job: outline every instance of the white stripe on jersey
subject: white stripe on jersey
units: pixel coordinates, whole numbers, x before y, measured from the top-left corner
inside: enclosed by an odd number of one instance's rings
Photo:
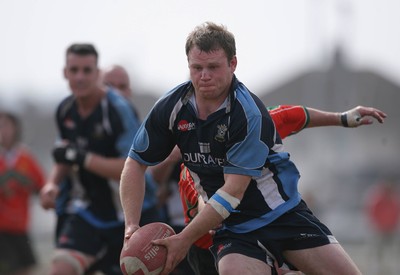
[[[199,195],[201,196],[205,203],[209,200],[207,193],[205,192],[203,188],[200,184],[200,180],[199,176],[188,168],[187,167],[188,171],[189,171],[194,183],[194,186]]]
[[[257,187],[260,191],[263,196],[265,201],[271,209],[274,209],[285,202],[279,192],[278,187],[276,183],[272,178],[273,174],[269,169],[265,168],[262,172],[262,176],[257,178],[253,178],[255,179],[257,183]]]
[[[177,114],[180,110],[181,109],[183,104],[181,100],[180,100],[178,101],[177,101],[171,113],[169,120],[169,130],[173,130],[174,123],[176,119]]]

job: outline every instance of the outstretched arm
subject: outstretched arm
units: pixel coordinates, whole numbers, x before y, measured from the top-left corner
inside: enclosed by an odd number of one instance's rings
[[[358,127],[362,125],[367,125],[373,123],[373,118],[375,118],[378,122],[383,123],[387,115],[382,111],[372,107],[357,106],[357,107],[342,113],[332,112],[328,112],[312,108],[307,108],[309,115],[309,122],[306,127],[334,126],[354,127]]]

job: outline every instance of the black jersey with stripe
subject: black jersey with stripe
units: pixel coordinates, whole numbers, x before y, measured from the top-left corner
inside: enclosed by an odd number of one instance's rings
[[[131,105],[122,97],[114,91],[110,89],[92,113],[87,118],[82,118],[78,113],[76,101],[73,96],[69,96],[60,103],[57,109],[56,116],[57,124],[59,131],[59,138],[67,141],[76,145],[81,149],[95,153],[104,157],[115,157],[126,158],[134,135],[139,126],[139,122],[132,109]],[[70,186],[61,194],[67,197],[63,203],[67,213],[78,213],[85,219],[97,227],[110,227],[122,223],[122,209],[119,197],[119,182],[100,176],[85,169],[83,167],[73,166],[70,173],[63,185]]]
[[[241,82],[234,78],[231,87],[229,95],[225,101],[217,111],[208,116],[206,120],[200,120],[197,116],[193,85],[189,82],[183,83],[169,92],[157,102],[141,126],[135,137],[129,156],[147,165],[154,165],[166,158],[176,143],[180,149],[184,164],[189,170],[195,182],[196,189],[206,202],[224,183],[224,174],[238,174],[251,176],[251,182],[244,195],[239,206],[225,221],[224,225],[230,230],[236,232],[247,232],[268,224],[282,214],[296,206],[301,201],[297,188],[299,172],[284,150],[281,139],[268,112],[259,98],[250,92]]]

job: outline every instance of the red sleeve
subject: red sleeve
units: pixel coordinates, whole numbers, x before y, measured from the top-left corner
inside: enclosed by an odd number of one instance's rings
[[[283,139],[290,135],[295,134],[299,132],[306,127],[309,122],[309,115],[306,107],[298,105],[278,105],[280,106],[267,107],[268,110],[275,124],[275,126],[281,138]]]
[[[180,179],[178,183],[181,200],[184,212],[185,224],[189,223],[192,218],[197,214],[198,198],[198,194],[195,188],[193,180],[187,168],[182,164],[181,167]]]
[[[179,190],[184,211],[185,223],[187,224],[194,218],[198,211],[198,194],[195,188],[193,180],[187,168],[182,164],[181,169],[179,185]],[[199,247],[204,249],[208,249],[212,244],[212,236],[207,233],[197,240],[194,244]]]

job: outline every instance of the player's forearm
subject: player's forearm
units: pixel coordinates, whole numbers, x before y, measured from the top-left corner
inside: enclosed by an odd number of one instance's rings
[[[107,158],[92,153],[88,153],[85,160],[84,167],[89,171],[103,177],[113,179],[119,182],[124,165],[125,159],[121,158]]]
[[[347,111],[339,113],[335,112],[327,112],[310,108],[306,108],[309,112],[309,116],[310,121],[307,127],[330,126],[340,126],[353,128],[358,127],[362,125],[368,125],[373,123],[373,118],[375,118],[378,122],[383,123],[387,115],[380,110],[372,107],[358,106]]]
[[[307,106],[307,108],[309,115],[309,122],[307,126],[307,128],[324,126],[342,126],[341,117],[341,113],[337,112],[330,112],[322,111],[317,109],[309,108]]]
[[[121,202],[124,213],[126,226],[138,225],[140,220],[141,209],[143,204],[145,189],[145,180],[144,173],[145,175],[146,166],[140,164],[136,161],[128,157],[125,162],[124,168],[121,175],[120,188],[120,194]]]
[[[69,172],[71,168],[70,166],[56,163],[51,170],[47,179],[47,183],[51,183],[53,184],[58,185]]]
[[[218,227],[224,220],[220,214],[211,206],[207,204],[205,204],[201,211],[197,214],[195,218],[189,223],[181,233],[184,239],[192,243],[199,239],[201,237],[206,234],[210,231]]]
[[[44,209],[48,209],[55,208],[56,202],[55,204],[59,191],[59,184],[69,172],[71,168],[69,165],[59,164],[56,163],[53,167],[45,184],[40,191],[40,201],[41,205]]]
[[[188,232],[186,237],[195,241],[210,230],[214,229],[222,223],[224,219],[228,218],[228,217],[233,210],[237,208],[250,182],[250,177],[245,175],[229,174],[224,174],[225,184],[213,195],[189,225],[192,229]]]

